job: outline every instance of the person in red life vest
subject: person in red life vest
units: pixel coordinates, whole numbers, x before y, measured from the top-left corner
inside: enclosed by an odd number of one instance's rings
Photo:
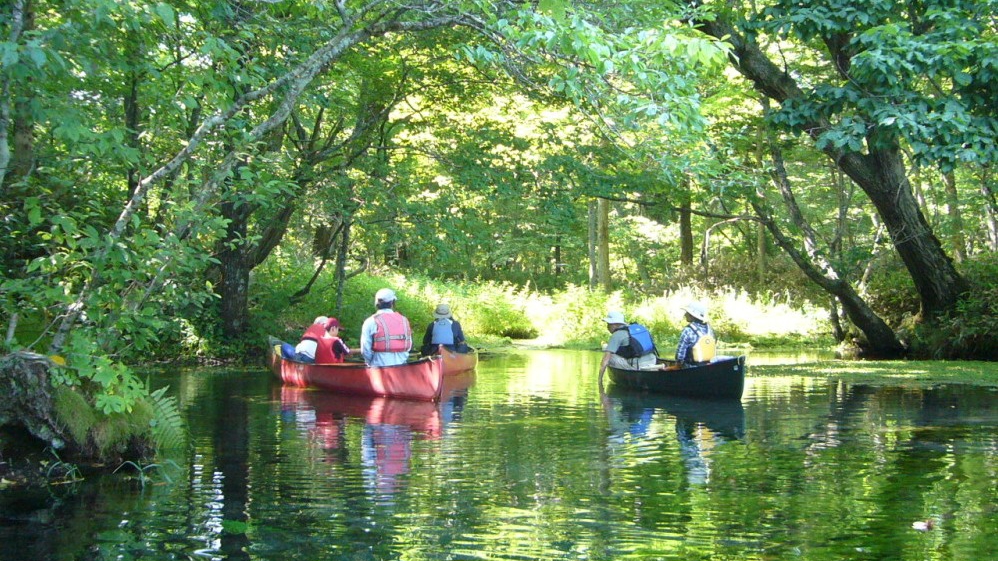
[[[299,343],[295,348],[295,353],[294,360],[299,362],[308,363],[314,363],[316,359],[316,351],[322,338],[326,336],[327,331],[326,326],[329,318],[325,316],[319,316],[314,320],[313,324],[309,326],[303,334]]]
[[[325,324],[326,332],[326,336],[320,339],[315,354],[315,364],[327,364],[342,363],[347,355],[353,353],[346,345],[339,336],[340,324],[336,318],[329,318]]]
[[[375,313],[363,322],[360,339],[361,353],[369,366],[390,366],[404,363],[408,360],[409,352],[412,348],[412,332],[408,319],[395,310],[396,294],[390,289],[384,288],[377,291],[375,298]]]

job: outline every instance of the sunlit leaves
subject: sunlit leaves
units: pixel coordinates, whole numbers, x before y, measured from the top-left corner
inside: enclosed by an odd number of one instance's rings
[[[837,46],[836,60],[827,60],[828,69],[841,75],[808,92],[808,98],[784,106],[775,120],[791,127],[813,126],[812,116],[820,116],[830,121],[830,127],[822,133],[821,146],[833,146],[859,152],[867,141],[878,142],[889,134],[906,139],[917,162],[951,168],[957,162],[994,162],[998,156],[992,146],[998,118],[993,100],[998,98],[994,77],[998,61],[998,46],[983,14],[994,14],[995,3],[908,2],[901,0],[883,0],[859,4],[846,0],[829,0],[805,3],[779,1],[763,10],[761,18],[755,23],[759,28],[785,36]],[[822,56],[827,56],[826,47],[815,45]],[[856,120],[864,120],[866,127],[858,126]]]

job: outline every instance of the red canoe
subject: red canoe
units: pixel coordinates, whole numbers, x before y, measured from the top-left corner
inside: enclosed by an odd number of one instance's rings
[[[381,396],[432,401],[440,400],[443,384],[443,359],[439,356],[429,357],[395,366],[385,367],[370,367],[363,363],[317,364],[306,364],[283,359],[280,351],[281,341],[271,338],[269,347],[271,371],[286,384],[302,387],[312,387],[351,395]]]
[[[444,374],[452,374],[474,369],[477,365],[478,361],[478,351],[472,348],[466,353],[460,353],[455,351],[449,350],[441,344],[438,349],[438,354],[442,357]]]

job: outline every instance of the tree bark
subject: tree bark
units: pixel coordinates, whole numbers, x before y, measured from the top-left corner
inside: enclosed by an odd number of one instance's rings
[[[764,207],[757,201],[753,201],[753,206],[779,246],[786,252],[809,278],[839,300],[850,321],[865,335],[864,356],[871,358],[897,358],[905,355],[906,349],[888,325],[880,318],[848,283],[818,268],[806,257],[797,250],[793,241],[783,234]]]
[[[683,192],[679,213],[680,239],[680,259],[682,267],[688,267],[692,265],[694,260],[694,242],[692,230],[691,209],[691,203],[689,191],[689,184],[688,180],[683,180],[686,188]]]
[[[767,261],[765,226],[760,223],[756,229],[756,265],[757,279],[761,287],[764,282],[768,266]]]
[[[26,87],[23,93],[12,87],[9,75],[5,73],[0,76],[0,192],[6,196],[7,186],[24,178],[29,174],[34,164],[34,128],[30,110],[30,93]],[[10,20],[10,32],[7,39],[11,44],[18,45],[24,33],[34,29],[34,10],[30,0],[15,0],[11,5]],[[13,139],[8,138],[10,128],[13,128]],[[32,79],[27,77],[24,82],[29,85]],[[13,140],[13,150],[10,146],[10,140]]]
[[[609,210],[610,204],[608,200],[600,197],[597,201],[597,268],[598,284],[604,292],[609,293],[612,289],[610,269],[609,234]]]
[[[221,207],[222,215],[228,222],[225,237],[220,245],[221,249],[216,255],[219,262],[220,281],[217,291],[220,301],[220,316],[222,332],[226,338],[235,338],[243,333],[248,324],[248,299],[250,270],[249,255],[245,246],[248,217],[251,212],[250,203],[241,201],[225,201]]]
[[[11,93],[11,80],[7,73],[0,73],[0,195],[5,194],[6,179],[12,156],[10,145],[9,130],[12,116],[10,103]],[[10,32],[7,38],[8,42],[15,45],[19,43],[25,25],[25,12],[27,0],[14,0],[10,5],[10,15],[9,19]]]
[[[598,279],[597,275],[598,267],[596,251],[597,243],[597,208],[598,204],[595,199],[591,199],[588,204],[588,241],[587,245],[588,251],[589,273],[589,286],[590,290],[594,290],[598,284]]]
[[[956,178],[954,172],[947,172],[942,174],[947,200],[947,208],[950,221],[949,225],[950,231],[949,237],[953,250],[953,257],[955,262],[960,263],[964,260],[966,249],[966,241],[962,216],[959,205],[959,198],[956,183]]]
[[[833,162],[865,192],[875,206],[892,238],[896,250],[913,280],[920,297],[923,317],[934,317],[953,309],[967,286],[926,221],[914,197],[897,144],[889,138],[876,138],[877,131],[872,131],[868,141],[869,153],[845,152],[830,145],[823,150]],[[790,74],[772,62],[756,43],[744,36],[720,13],[713,21],[697,21],[700,28],[711,36],[726,39],[733,47],[731,58],[733,66],[754,84],[755,88],[768,97],[781,103],[806,96]],[[816,138],[827,122],[803,123],[799,128]]]
[[[986,212],[986,220],[989,237],[989,246],[992,251],[998,251],[998,201],[990,183],[991,179],[990,168],[985,167],[983,171],[980,180],[981,190],[982,196],[985,200]]]

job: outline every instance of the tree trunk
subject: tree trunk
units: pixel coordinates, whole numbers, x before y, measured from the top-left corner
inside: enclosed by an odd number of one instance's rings
[[[758,201],[753,201],[753,206],[778,244],[795,262],[809,278],[839,300],[851,322],[865,334],[864,355],[870,358],[897,358],[903,356],[906,350],[893,331],[869,306],[847,282],[821,271],[796,249],[793,242],[782,233],[763,206]]]
[[[680,253],[681,266],[688,267],[692,265],[694,260],[694,242],[692,230],[692,217],[690,195],[688,189],[689,184],[687,179],[684,183],[687,188],[683,193],[679,215],[680,237],[681,255]]]
[[[954,309],[959,297],[966,289],[966,283],[956,270],[951,260],[944,252],[939,241],[928,225],[913,195],[905,173],[900,152],[896,149],[884,150],[873,150],[869,156],[852,153],[843,155],[839,161],[842,168],[867,194],[877,209],[892,240],[894,246],[910,274],[920,297],[922,318],[934,317]]]
[[[128,75],[127,91],[124,96],[123,105],[125,120],[126,142],[137,154],[141,154],[141,110],[139,102],[139,84],[143,78],[137,70],[141,62],[141,40],[137,31],[133,29],[126,33],[128,42],[126,46],[128,53],[128,61],[131,66]],[[129,199],[134,196],[140,177],[139,162],[130,165],[126,172]]]
[[[985,201],[987,230],[989,235],[989,246],[992,251],[998,251],[998,201],[990,183],[990,168],[984,168],[980,181],[981,185],[981,192]]]
[[[612,286],[610,270],[609,231],[609,212],[610,202],[606,199],[599,197],[597,207],[597,281],[602,290],[608,293],[612,290]]]
[[[0,193],[5,193],[6,187],[23,179],[30,173],[34,165],[34,121],[31,115],[31,98],[33,94],[30,87],[32,80],[31,76],[24,78],[24,91],[11,87],[9,74],[5,73],[0,78],[0,144]],[[24,34],[34,29],[34,11],[31,0],[15,0],[11,5],[9,42],[17,45]],[[8,132],[12,121],[13,127],[13,152],[8,142]]]
[[[843,152],[831,145],[823,150],[868,196],[875,206],[892,238],[895,247],[913,280],[920,297],[923,317],[932,317],[954,309],[960,295],[966,288],[966,284],[928,225],[915,199],[905,171],[901,154],[896,145],[891,146],[888,138],[878,138],[879,142],[870,142],[867,146],[889,146],[885,148],[871,148],[868,155],[856,152]],[[721,13],[714,20],[697,22],[702,30],[714,37],[726,39],[733,47],[731,58],[733,65],[764,95],[781,103],[805,96],[791,74],[772,62],[752,40],[746,39]],[[804,123],[800,126],[815,138],[826,126],[825,122]]]
[[[227,338],[234,338],[240,336],[248,325],[248,294],[251,265],[245,245],[248,218],[251,211],[251,204],[244,201],[226,201],[222,206],[222,216],[228,220],[226,234],[221,244],[221,249],[217,254],[221,278],[217,291],[220,301],[220,316],[222,333]]]
[[[11,80],[8,73],[0,73],[0,195],[4,195],[7,175],[12,156],[10,145],[9,130],[12,116],[10,103],[11,95]],[[10,5],[9,25],[10,31],[7,40],[14,45],[19,44],[24,27],[27,0],[14,0]],[[7,18],[7,13],[2,14]]]
[[[778,243],[804,272],[811,279],[839,301],[853,324],[862,331],[866,338],[865,354],[872,358],[895,358],[903,355],[906,350],[893,331],[869,306],[850,284],[840,275],[818,247],[818,236],[801,212],[794,196],[779,145],[770,137],[768,141],[774,170],[773,179],[780,193],[792,222],[801,232],[804,242],[804,253],[799,252],[792,240],[786,237],[771,218],[769,212],[763,205],[763,196],[751,202],[756,212]],[[768,112],[768,100],[763,100],[764,109]]]
[[[845,331],[840,320],[837,300],[834,296],[830,298],[829,309],[829,319],[832,325],[834,338],[837,343],[842,343],[845,339]]]
[[[765,226],[761,223],[757,225],[756,248],[756,263],[757,279],[760,286],[764,283],[767,270],[767,262],[766,245]]]
[[[597,243],[597,208],[598,204],[595,199],[591,199],[588,204],[588,238],[587,242],[589,269],[589,286],[590,290],[594,290],[598,283],[597,273],[598,267],[596,251]]]
[[[344,217],[342,235],[340,239],[340,244],[337,253],[335,274],[337,281],[336,301],[335,308],[336,313],[340,315],[343,305],[343,298],[345,287],[345,283],[347,279],[346,266],[350,243],[350,238],[352,223],[352,217]]]
[[[953,248],[953,258],[955,262],[960,263],[965,259],[966,241],[962,216],[959,205],[959,198],[957,190],[955,174],[952,172],[947,172],[942,174],[946,194],[948,213],[950,221],[949,225],[950,231],[949,237]]]

